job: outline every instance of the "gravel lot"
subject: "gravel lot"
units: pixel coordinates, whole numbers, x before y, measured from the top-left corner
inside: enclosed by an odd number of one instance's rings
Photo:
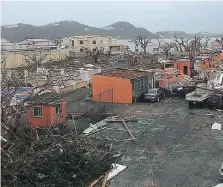
[[[210,187],[215,185],[219,182],[220,178],[218,170],[223,159],[223,131],[211,130],[211,123],[216,122],[223,123],[223,112],[217,111],[211,111],[213,116],[204,115],[211,112],[207,109],[189,109],[185,100],[167,98],[158,103],[138,103],[130,105],[115,105],[114,109],[117,114],[130,117],[135,116],[139,122],[129,122],[127,123],[133,134],[136,138],[135,142],[129,139],[128,133],[124,131],[123,125],[117,123],[113,123],[106,127],[108,128],[91,136],[98,141],[104,138],[112,139],[107,141],[113,145],[112,147],[114,151],[120,151],[124,154],[117,159],[117,163],[127,165],[126,169],[111,180],[110,187],[150,187],[152,180],[158,187]]]

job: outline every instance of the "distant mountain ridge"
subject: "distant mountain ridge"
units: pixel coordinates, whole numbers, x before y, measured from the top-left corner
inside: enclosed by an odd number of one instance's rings
[[[186,38],[190,38],[194,36],[194,34],[190,34],[182,31],[161,31],[154,33],[159,36],[161,38],[166,38],[170,39],[176,37],[174,36],[175,34],[178,38],[180,36]],[[208,36],[216,38],[222,37],[220,36],[223,34],[217,33],[203,32],[199,32],[195,34],[198,36],[204,36],[202,37]]]
[[[173,38],[176,36],[174,36],[175,34],[178,38],[180,36],[185,38],[189,38],[194,34],[189,34],[185,32],[181,31],[161,31],[154,33],[158,35],[162,38]]]
[[[23,40],[27,38],[37,38],[50,39],[54,39],[73,36],[77,35],[89,35],[112,36],[113,38],[128,39],[133,39],[139,35],[147,36],[149,38],[157,38],[157,34],[161,38],[174,38],[174,32],[177,36],[190,37],[193,35],[182,31],[162,31],[153,33],[144,28],[137,27],[127,22],[117,22],[108,26],[100,28],[90,26],[74,21],[64,20],[66,21],[61,21],[39,26],[21,23],[12,25],[7,25],[1,26],[1,37],[6,39],[6,40],[14,42],[18,42]],[[220,34],[206,33],[215,37],[220,37]]]

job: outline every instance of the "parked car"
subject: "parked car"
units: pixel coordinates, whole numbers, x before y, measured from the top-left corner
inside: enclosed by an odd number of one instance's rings
[[[210,109],[215,108],[219,108],[219,109],[223,108],[223,93],[214,93],[211,95],[210,96],[207,101],[208,106]]]
[[[172,87],[172,92],[173,96],[184,97],[185,97],[185,93],[186,94],[182,85],[180,84],[174,84]]]
[[[223,161],[219,169],[220,176],[223,181]]]
[[[163,89],[159,88],[156,88],[148,90],[148,92],[143,94],[143,100],[146,101],[154,101],[159,102],[160,100],[161,99],[165,97],[165,93]]]
[[[160,90],[161,88],[164,92],[165,93],[165,97],[171,97],[172,96],[172,92],[171,89],[165,88],[160,87]]]

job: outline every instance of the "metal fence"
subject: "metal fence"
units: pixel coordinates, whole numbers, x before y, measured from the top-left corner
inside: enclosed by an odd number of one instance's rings
[[[114,111],[113,108],[114,104],[113,99],[113,89],[108,89],[96,95],[87,95],[86,97],[79,99],[78,99],[67,104],[67,109],[68,117],[71,118],[71,117],[84,116],[84,115],[92,117],[96,119],[95,121],[100,121],[103,116],[107,116],[114,115]],[[94,97],[94,102],[93,100]]]

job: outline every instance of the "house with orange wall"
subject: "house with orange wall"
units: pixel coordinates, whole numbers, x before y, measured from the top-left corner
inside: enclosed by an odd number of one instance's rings
[[[212,55],[211,58],[212,61],[219,61],[223,60],[223,52],[219,53],[215,55]]]
[[[180,59],[176,61],[171,61],[167,63],[165,63],[164,68],[164,70],[166,70],[170,68],[172,69],[179,70],[179,74],[184,75],[188,75],[189,77],[191,72],[190,67],[190,61],[185,59]]]
[[[62,97],[60,94],[50,93],[52,92],[47,92],[40,95],[35,96],[28,101],[27,103],[29,124],[34,128],[41,127],[47,127],[63,123],[66,119],[67,115],[66,110],[66,98]]]
[[[209,51],[209,54],[208,52],[204,53],[206,54],[202,53],[196,58],[198,59],[200,64],[199,63],[199,67],[202,69],[205,69],[213,67],[216,68],[216,64],[218,66],[217,64],[219,64],[216,62],[223,61],[223,52],[217,51]]]
[[[116,69],[111,71],[99,73],[100,74],[93,75],[92,80],[92,84],[93,100],[95,101],[106,102],[125,103],[130,104],[139,97],[141,96],[141,94],[154,87],[154,82],[152,73],[147,71],[139,70],[133,69],[135,70],[123,69]]]
[[[164,88],[166,88],[171,89],[171,88],[174,84],[179,83],[183,80],[183,75],[177,75],[171,74],[173,75],[164,74],[164,76],[160,79],[159,80],[159,87]]]
[[[212,53],[212,54],[210,53],[209,57],[207,57],[203,59],[200,60],[200,68],[205,69],[209,68],[213,67],[211,68],[216,68],[218,66],[218,62],[223,61],[223,53],[218,52],[216,53]]]
[[[199,62],[200,64],[200,68],[202,69],[206,69],[211,67],[211,59],[209,58],[205,58],[207,59],[204,59]]]
[[[216,40],[210,43],[212,44],[210,45],[211,49],[217,49],[215,48],[220,49],[222,48],[222,44],[219,42],[217,42]]]

